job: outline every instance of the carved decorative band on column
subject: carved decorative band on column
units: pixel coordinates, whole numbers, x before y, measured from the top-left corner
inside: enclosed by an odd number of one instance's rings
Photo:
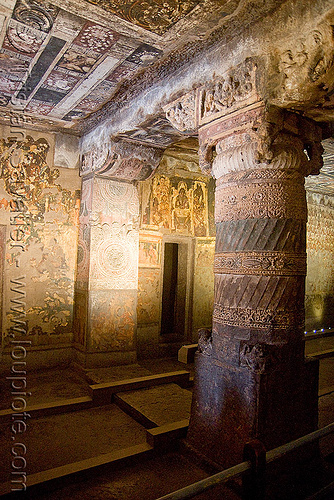
[[[235,182],[227,183],[218,182],[216,190],[216,204],[215,218],[216,222],[245,219],[278,218],[292,218],[296,220],[306,220],[307,209],[305,195],[304,182],[296,182],[296,180],[288,175],[284,178],[284,172],[281,172],[280,179],[264,180],[265,181],[251,180],[236,186]]]
[[[291,311],[284,310],[258,309],[260,308],[251,309],[253,308],[230,307],[215,303],[214,306],[213,317],[213,321],[219,324],[242,328],[265,329],[272,328],[285,330],[294,327],[303,327],[304,315],[304,311],[290,310]]]
[[[301,254],[287,253],[279,251],[258,251],[254,252],[227,252],[216,254],[214,260],[214,272],[218,274],[239,274],[243,275],[247,274],[256,275],[270,275],[283,276],[306,275],[306,254],[302,255]]]

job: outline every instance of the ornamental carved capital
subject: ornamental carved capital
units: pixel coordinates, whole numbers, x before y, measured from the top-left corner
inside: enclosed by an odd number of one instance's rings
[[[273,106],[267,107],[262,101],[253,104],[207,124],[199,129],[199,160],[201,168],[206,172],[210,172],[217,179],[233,172],[270,168],[277,170],[294,170],[305,176],[318,173],[323,163],[322,159],[321,128],[314,122],[299,115]]]
[[[92,174],[98,174],[104,177],[133,181],[147,179],[155,170],[159,164],[164,150],[133,143],[122,139],[113,138],[113,140],[96,145],[82,155],[80,172],[81,176],[86,176]]]

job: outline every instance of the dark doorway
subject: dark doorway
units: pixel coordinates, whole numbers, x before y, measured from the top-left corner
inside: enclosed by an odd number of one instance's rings
[[[175,332],[176,305],[177,295],[178,273],[178,243],[165,243],[164,252],[164,267],[163,282],[162,305],[161,330],[161,334],[171,333]]]

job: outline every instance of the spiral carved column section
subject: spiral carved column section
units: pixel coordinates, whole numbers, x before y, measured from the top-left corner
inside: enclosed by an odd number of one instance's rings
[[[317,424],[317,365],[304,362],[304,302],[306,267],[306,231],[307,209],[303,177],[308,173],[311,161],[305,151],[305,142],[296,128],[282,126],[270,140],[270,153],[264,161],[259,160],[259,154],[264,148],[252,122],[241,130],[236,129],[234,120],[233,132],[221,126],[222,136],[216,143],[217,154],[211,170],[216,179],[216,211],[215,297],[212,334],[201,332],[196,363],[195,389],[188,438],[188,442],[202,454],[225,468],[242,461],[243,446],[253,437],[262,440],[268,450],[315,429]]]

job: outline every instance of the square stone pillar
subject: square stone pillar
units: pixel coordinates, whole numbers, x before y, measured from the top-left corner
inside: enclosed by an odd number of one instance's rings
[[[157,166],[162,155],[162,150],[124,141],[99,138],[91,144],[91,148],[82,155],[81,174],[83,176],[81,201],[77,275],[75,293],[74,322],[74,338],[78,363],[85,368],[133,363],[136,359],[137,304],[138,284],[139,230],[139,201],[137,187],[134,182],[149,177]]]
[[[116,364],[132,363],[136,360],[135,340],[137,319],[136,318],[138,278],[139,231],[138,226],[139,204],[137,188],[131,183],[94,176],[90,178],[84,178],[83,183],[81,204],[77,278],[76,283],[74,328],[78,362],[86,368]]]

